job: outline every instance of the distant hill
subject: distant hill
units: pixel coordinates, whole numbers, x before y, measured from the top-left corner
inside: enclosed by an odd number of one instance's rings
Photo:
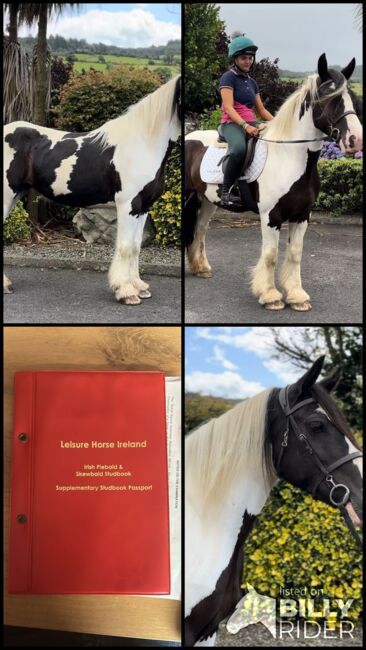
[[[303,72],[297,72],[286,70],[279,69],[279,73],[281,77],[298,78],[303,78],[307,77],[311,74],[313,74],[315,70],[311,71]],[[362,81],[362,77],[363,67],[362,65],[356,65],[354,72],[351,79],[354,81]],[[334,65],[328,65],[328,67],[339,71],[345,66]]]
[[[165,45],[157,46],[153,45],[149,47],[141,48],[125,48],[99,43],[92,44],[87,43],[85,39],[67,39],[59,35],[51,35],[47,40],[50,49],[52,53],[62,55],[82,53],[85,54],[113,54],[121,56],[127,56],[139,58],[148,58],[157,59],[166,55],[181,55],[181,40],[171,40]],[[36,38],[32,37],[27,37],[19,39],[25,50],[30,54],[36,42]]]
[[[194,393],[186,393],[185,400],[185,432],[187,433],[209,419],[217,417],[231,408],[243,400],[239,399],[232,399],[219,397],[205,396]]]

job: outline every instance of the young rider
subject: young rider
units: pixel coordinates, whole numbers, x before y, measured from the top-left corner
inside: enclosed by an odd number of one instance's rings
[[[261,100],[257,83],[249,74],[254,64],[257,47],[252,40],[243,35],[234,38],[229,45],[229,59],[230,69],[222,75],[219,84],[219,88],[222,99],[222,113],[220,130],[229,145],[229,156],[224,173],[224,180],[222,188],[221,205],[227,207],[240,203],[240,198],[230,195],[230,189],[239,175],[244,161],[246,149],[246,134],[254,136],[259,133],[255,119],[254,107],[262,119],[269,120],[273,119],[272,114],[266,110]]]

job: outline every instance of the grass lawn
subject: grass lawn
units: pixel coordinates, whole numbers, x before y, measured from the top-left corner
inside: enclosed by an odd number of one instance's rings
[[[117,65],[124,64],[135,67],[142,68],[146,67],[153,72],[155,67],[158,67],[171,72],[173,77],[180,72],[180,65],[176,62],[172,65],[167,65],[156,59],[153,65],[149,65],[149,58],[140,58],[112,55],[103,55],[106,63],[99,62],[99,55],[91,54],[84,54],[80,53],[75,55],[76,59],[74,63],[74,70],[81,73],[82,69],[89,70],[91,67],[101,72],[107,68],[107,63],[112,63],[112,65]]]

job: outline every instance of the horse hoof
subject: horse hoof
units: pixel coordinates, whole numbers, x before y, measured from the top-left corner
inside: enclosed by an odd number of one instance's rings
[[[196,273],[196,276],[202,278],[211,278],[212,276],[212,271],[204,271]]]
[[[131,295],[133,296],[128,296],[122,299],[123,303],[127,305],[137,305],[141,303],[142,302],[138,295]]]
[[[312,307],[309,301],[307,300],[301,303],[291,303],[289,304],[290,308],[296,311],[308,311],[312,309]]]
[[[152,295],[150,291],[148,290],[141,290],[138,295],[140,299],[141,298],[144,299],[151,298]]]
[[[265,309],[270,310],[281,310],[285,308],[285,304],[282,300],[278,300],[276,301],[264,304]]]

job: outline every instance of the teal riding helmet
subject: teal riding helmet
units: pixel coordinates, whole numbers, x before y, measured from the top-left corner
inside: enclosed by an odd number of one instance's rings
[[[240,53],[244,53],[251,54],[255,55],[258,48],[251,39],[243,35],[234,38],[229,45],[228,53],[230,60]]]

